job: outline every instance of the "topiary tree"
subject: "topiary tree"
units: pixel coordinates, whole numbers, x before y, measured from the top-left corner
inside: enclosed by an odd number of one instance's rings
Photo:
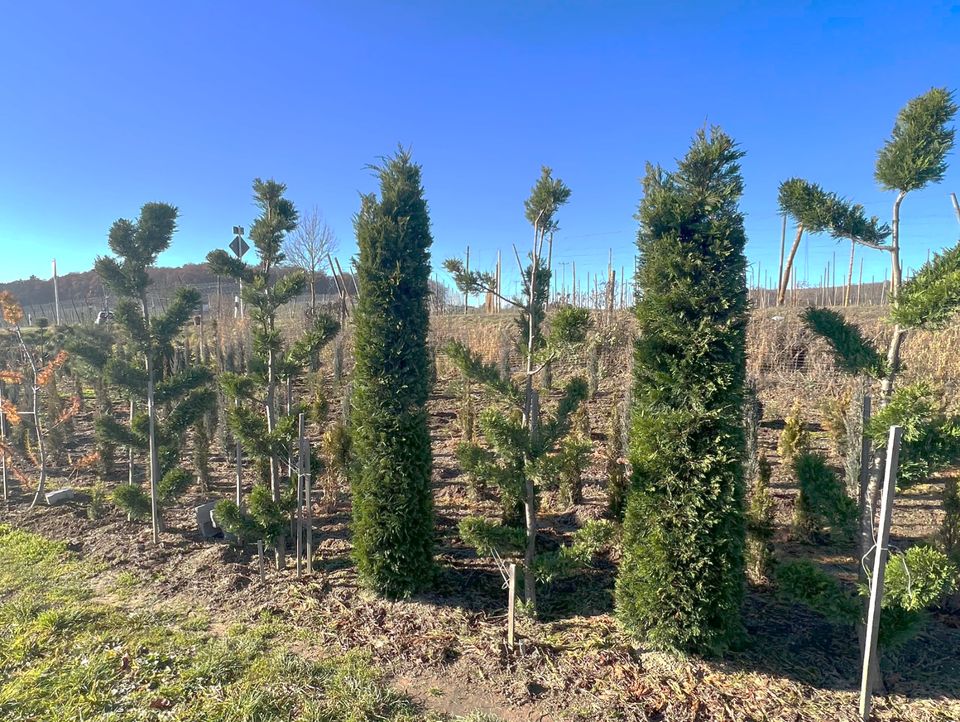
[[[700,651],[723,649],[741,634],[740,610],[744,585],[744,413],[746,364],[745,337],[748,303],[746,294],[743,217],[737,207],[743,188],[739,160],[744,155],[731,138],[719,128],[698,132],[676,171],[666,172],[653,164],[647,167],[639,213],[637,288],[639,299],[635,307],[638,329],[634,347],[631,440],[632,483],[624,525],[624,551],[616,586],[616,610],[625,629],[657,646]]]
[[[228,425],[244,449],[266,472],[266,482],[272,502],[267,506],[262,490],[257,492],[257,509],[251,507],[249,520],[244,517],[243,500],[239,490],[235,501],[217,506],[224,519],[239,520],[249,528],[272,529],[274,515],[289,506],[285,501],[293,475],[290,460],[298,456],[298,415],[307,407],[292,403],[293,381],[304,373],[319,350],[336,335],[340,325],[326,313],[312,314],[309,328],[293,343],[286,343],[277,324],[278,310],[306,290],[306,274],[299,270],[276,279],[274,271],[285,260],[283,241],[296,228],[298,217],[294,204],[285,197],[286,186],[276,181],[256,178],[253,183],[253,196],[260,213],[253,223],[249,235],[257,252],[258,264],[249,265],[219,249],[208,253],[207,262],[212,274],[230,276],[243,282],[243,299],[252,322],[253,354],[248,373],[226,372],[220,375],[223,389],[234,402],[227,414]],[[264,541],[274,542],[276,569],[284,569],[286,541],[281,528],[277,534],[263,532]],[[278,401],[278,390],[285,381],[287,402],[282,413]],[[281,473],[284,460],[288,465],[286,477]]]
[[[521,385],[517,386],[493,364],[486,364],[462,344],[451,344],[446,351],[466,378],[484,386],[514,413],[506,413],[491,407],[478,420],[490,450],[471,443],[461,445],[458,454],[462,466],[469,475],[499,488],[506,525],[517,525],[522,511],[526,532],[524,594],[527,605],[535,611],[536,603],[537,477],[542,476],[556,445],[569,428],[569,418],[586,396],[586,383],[576,378],[565,388],[552,421],[542,422],[539,391],[534,386],[534,378],[545,371],[562,349],[584,343],[590,316],[582,310],[570,308],[561,309],[552,320],[549,338],[544,331],[551,273],[542,260],[543,243],[558,227],[556,213],[569,199],[571,192],[560,179],[555,179],[550,168],[544,167],[525,204],[525,216],[535,230],[529,266],[520,266],[522,293],[519,298],[507,298],[499,293],[495,275],[488,272],[468,271],[459,259],[447,259],[444,264],[461,292],[491,294],[517,309],[518,346],[526,365]]]
[[[421,169],[402,148],[373,169],[380,182],[380,195],[363,195],[355,223],[359,254],[356,274],[360,292],[355,317],[355,362],[350,420],[356,464],[352,471],[354,555],[363,584],[390,598],[405,597],[425,588],[433,575],[434,528],[433,501],[430,487],[432,460],[426,405],[430,386],[427,336],[429,323],[430,221],[421,180]]]
[[[863,206],[851,203],[834,193],[828,192],[818,185],[799,178],[791,178],[781,183],[778,194],[780,212],[795,219],[797,231],[783,269],[783,275],[780,279],[777,300],[778,306],[784,303],[794,260],[804,232],[813,233],[827,232],[836,239],[845,239],[874,248],[880,248],[890,233],[890,229],[875,217],[867,218]]]
[[[174,500],[189,484],[192,475],[178,465],[184,433],[215,403],[214,392],[208,387],[213,377],[207,368],[193,367],[174,373],[171,365],[173,339],[201,305],[200,293],[193,288],[179,288],[174,299],[163,314],[151,317],[148,303],[149,269],[155,265],[158,255],[168,248],[176,228],[177,208],[164,203],[147,203],[142,208],[137,222],[119,218],[110,229],[108,243],[116,257],[99,256],[94,267],[105,285],[119,296],[115,315],[128,347],[143,366],[132,363],[121,349],[115,349],[105,368],[106,377],[113,384],[143,402],[144,413],[136,414],[125,426],[108,415],[97,418],[96,429],[99,438],[141,450],[149,459],[149,496],[136,484],[123,485],[114,492],[114,501],[133,517],[151,517],[154,543],[158,543],[161,527],[160,508]]]

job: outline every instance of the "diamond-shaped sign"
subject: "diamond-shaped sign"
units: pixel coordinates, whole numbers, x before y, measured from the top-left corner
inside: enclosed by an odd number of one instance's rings
[[[249,250],[249,246],[241,236],[237,235],[229,245],[230,248],[238,258],[242,258],[245,253]]]

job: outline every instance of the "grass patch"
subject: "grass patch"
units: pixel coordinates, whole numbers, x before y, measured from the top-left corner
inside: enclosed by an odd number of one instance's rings
[[[250,626],[235,625],[224,638],[209,635],[204,617],[133,612],[92,600],[89,586],[92,568],[67,552],[65,545],[0,525],[0,719],[10,722],[44,719],[121,720],[175,720],[182,722],[367,721],[402,722],[435,718],[420,711],[411,700],[390,688],[365,654],[354,653],[314,663],[271,643],[280,631],[280,620],[266,615]]]

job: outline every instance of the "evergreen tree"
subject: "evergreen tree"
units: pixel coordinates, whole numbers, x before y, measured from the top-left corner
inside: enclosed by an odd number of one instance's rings
[[[655,645],[699,651],[722,649],[739,635],[744,579],[744,458],[745,332],[747,320],[743,218],[737,205],[743,189],[739,160],[743,154],[729,136],[717,128],[699,132],[677,170],[669,173],[648,164],[639,216],[637,286],[641,294],[635,310],[639,328],[634,350],[634,380],[630,456],[633,477],[624,526],[624,553],[616,588],[616,607],[624,627]]]
[[[374,168],[380,184],[380,195],[363,195],[355,223],[359,254],[356,272],[360,292],[355,317],[355,365],[350,419],[356,464],[352,472],[354,553],[361,579],[368,587],[391,598],[405,597],[426,587],[433,574],[434,530],[433,501],[430,487],[432,460],[426,405],[430,385],[427,343],[431,232],[429,216],[421,182],[421,169],[403,149]]]
[[[179,288],[174,299],[164,313],[155,317],[150,316],[148,300],[149,270],[156,262],[158,255],[169,247],[176,226],[177,208],[163,203],[147,203],[142,208],[137,222],[119,218],[110,228],[108,243],[116,257],[98,257],[94,265],[104,284],[120,297],[115,315],[129,348],[141,361],[133,364],[119,348],[105,366],[108,381],[144,402],[145,413],[137,414],[126,427],[107,415],[96,420],[99,438],[145,451],[149,460],[149,496],[133,484],[123,485],[114,494],[115,501],[133,516],[151,516],[154,542],[158,541],[161,525],[160,508],[180,494],[190,481],[190,474],[178,466],[183,436],[214,402],[214,393],[209,387],[212,376],[208,369],[195,367],[172,373],[172,342],[202,303],[199,292],[191,288]],[[158,414],[158,403],[164,412]]]
[[[221,250],[214,250],[206,256],[211,273],[233,277],[243,282],[243,299],[252,321],[253,353],[249,373],[224,372],[220,378],[225,392],[237,402],[228,412],[228,425],[246,452],[266,471],[269,494],[255,486],[257,504],[251,503],[249,519],[237,501],[218,505],[219,516],[227,525],[245,529],[261,529],[264,540],[275,542],[276,568],[284,569],[286,541],[277,520],[290,510],[290,483],[293,473],[288,460],[297,458],[297,416],[307,408],[292,403],[293,380],[304,372],[317,352],[334,337],[340,326],[327,314],[313,314],[310,327],[292,344],[286,343],[277,324],[278,310],[306,290],[307,280],[304,271],[295,271],[276,280],[274,270],[286,259],[282,249],[285,236],[296,228],[298,217],[294,205],[285,197],[286,185],[275,181],[256,178],[253,184],[254,200],[261,212],[252,225],[249,235],[258,254],[258,264],[249,265]],[[280,413],[278,391],[282,382],[286,385],[285,413]],[[288,462],[287,474],[283,477],[281,463]]]
[[[549,289],[550,273],[541,256],[546,237],[558,229],[556,213],[569,199],[572,191],[559,179],[554,179],[550,168],[544,167],[525,204],[525,216],[535,230],[529,266],[520,268],[523,292],[520,298],[512,299],[499,295],[494,274],[467,271],[464,264],[456,259],[448,259],[444,264],[463,293],[490,293],[517,309],[518,344],[526,365],[522,387],[516,387],[493,365],[486,364],[462,344],[452,344],[447,352],[468,379],[484,385],[514,409],[515,414],[505,414],[491,408],[480,418],[480,427],[493,452],[470,443],[460,447],[460,463],[471,476],[499,487],[505,524],[515,524],[522,508],[526,529],[526,545],[524,555],[526,603],[535,611],[536,603],[537,479],[552,460],[549,456],[569,427],[569,417],[586,397],[586,383],[576,378],[567,385],[551,423],[542,423],[539,394],[533,383],[535,376],[545,372],[564,346],[583,343],[590,316],[583,310],[568,308],[557,314],[552,323],[552,345],[544,332]]]

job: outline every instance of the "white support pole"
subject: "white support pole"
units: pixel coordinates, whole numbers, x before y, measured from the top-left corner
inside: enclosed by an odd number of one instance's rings
[[[517,573],[517,567],[515,563],[511,563],[508,568],[508,626],[507,631],[508,645],[510,649],[514,649],[515,637],[515,617],[516,595]]]
[[[303,475],[305,422],[304,413],[300,413],[298,419],[298,446],[299,454],[297,472],[295,527],[296,539],[296,573],[298,580],[302,575],[303,541],[303,503],[304,481]]]
[[[54,292],[55,312],[55,316],[56,326],[61,326],[61,321],[60,304],[58,288],[58,278],[56,260],[52,259],[52,271]]]
[[[958,224],[960,222],[960,202],[957,197],[956,193],[951,193],[951,199],[954,210],[957,217]]]
[[[0,441],[4,442],[3,448],[0,448],[0,474],[2,474],[2,485],[3,499],[8,500],[7,472],[5,442],[6,438],[5,427],[6,422],[3,410],[3,383],[0,381]]]
[[[859,711],[862,722],[869,722],[871,709],[871,695],[878,681],[877,676],[879,665],[872,663],[878,653],[877,641],[884,584],[885,567],[889,554],[888,547],[902,432],[902,426],[891,426],[888,437],[886,465],[881,500],[880,518],[876,544],[871,582],[862,673]]]

